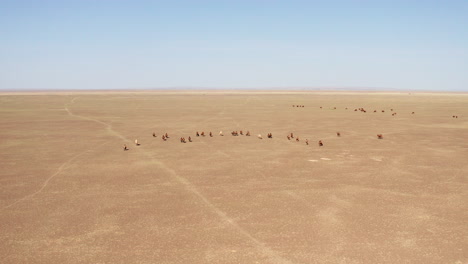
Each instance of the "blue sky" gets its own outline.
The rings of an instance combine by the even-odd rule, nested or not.
[[[116,0],[44,1],[0,0],[0,89],[127,89],[185,87],[228,88],[311,87],[367,87],[423,90],[468,91],[468,1],[415,1],[369,1],[294,1],[241,0],[233,1],[122,1]]]

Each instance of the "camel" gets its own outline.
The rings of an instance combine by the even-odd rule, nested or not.
[[[210,130],[209,135],[211,137],[213,137],[212,132]]]
[[[125,151],[129,150],[126,145],[127,144],[124,144],[123,149]]]
[[[272,133],[268,133],[267,137],[270,138],[272,138]]]
[[[152,135],[154,136],[152,137],[156,137],[156,135],[154,131]]]
[[[307,138],[305,141],[306,145],[309,145],[309,142]]]
[[[168,133],[165,133],[165,137],[168,138],[169,138]]]
[[[318,144],[319,146],[323,146],[323,142],[320,140],[319,139]]]
[[[336,132],[337,136],[340,137],[341,136],[340,132]]]
[[[246,133],[246,136],[250,136],[250,132],[248,130]]]
[[[243,131],[241,129],[240,131],[240,135],[243,135]]]
[[[200,136],[200,135],[198,131],[196,133],[197,138],[198,137]]]
[[[192,142],[192,140],[190,136],[188,138],[189,143],[190,142]]]
[[[220,131],[219,134],[219,136],[224,136],[222,131]]]
[[[289,135],[287,135],[287,139],[290,140],[291,139]]]
[[[293,133],[290,133],[290,137],[293,138],[294,138],[294,137]]]
[[[383,139],[383,135],[381,134],[377,134],[377,138],[379,139]]]
[[[203,130],[200,135],[204,137],[205,135]]]
[[[260,139],[264,139],[263,138],[261,134],[259,134],[256,136]]]
[[[135,145],[137,146],[141,145],[139,144],[137,139],[135,139]]]
[[[164,141],[168,140],[167,139],[164,134],[162,137],[163,142]]]
[[[299,142],[299,137],[296,137],[296,142]]]

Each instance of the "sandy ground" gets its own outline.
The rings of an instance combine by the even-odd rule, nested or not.
[[[351,93],[304,92],[296,93],[212,93],[208,92],[174,93],[155,92],[65,93],[0,94],[0,262],[5,263],[440,263],[468,264],[468,94]],[[251,131],[252,137],[229,135],[232,130]],[[213,132],[214,137],[195,137],[195,131]],[[288,141],[286,135],[292,131],[301,141]],[[193,142],[184,144],[178,140],[182,137],[193,137]],[[161,134],[168,132],[169,141],[162,141]],[[360,107],[366,108],[367,113],[353,110]],[[317,140],[323,140],[324,147],[318,147]],[[136,138],[142,144],[138,147],[133,143]],[[123,151],[122,144],[127,144],[129,151]],[[376,139],[380,132],[385,139]],[[271,131],[273,139],[265,138]],[[226,136],[217,135],[221,129]],[[305,105],[297,109],[293,104]],[[262,141],[255,136],[263,134]]]

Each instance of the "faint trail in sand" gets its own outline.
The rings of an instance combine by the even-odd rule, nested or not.
[[[67,169],[67,166],[71,164],[74,160],[83,155],[87,153],[93,151],[91,150],[86,150],[74,156],[60,165],[56,172],[49,176],[42,185],[40,189],[35,192],[25,196],[6,206],[2,208],[1,208],[0,212],[15,205],[16,204],[29,198],[31,198],[40,193],[47,187],[49,182],[56,176],[60,174],[63,170]],[[104,142],[96,147],[97,148],[107,143],[108,142]]]
[[[75,114],[69,110],[68,106],[71,104],[73,104],[78,97],[74,97],[69,104],[65,105],[64,109],[65,109],[70,116],[71,116],[85,120],[92,121],[100,124],[106,127],[106,129],[108,132],[109,133],[125,141],[126,141],[130,142],[131,141],[119,133],[114,130],[113,129],[111,125],[100,120],[88,117]]]
[[[197,197],[209,208],[225,222],[237,230],[241,234],[254,244],[260,252],[270,259],[271,263],[292,263],[292,262],[282,257],[262,242],[254,237],[246,230],[229,217],[196,188],[197,187],[185,178],[181,176],[175,171],[162,162],[156,159],[147,151],[142,148],[138,148],[144,155],[151,159],[151,162],[155,164],[169,173],[171,177],[185,187],[185,189],[193,194]],[[68,105],[66,105],[65,110],[72,116],[82,119],[98,123],[106,127],[107,130],[113,135],[124,140],[131,141],[116,131],[108,124],[102,121],[92,118],[75,114],[68,109]],[[76,99],[75,97],[72,102]]]
[[[311,208],[315,208],[314,204],[303,197],[294,192],[290,190],[285,190],[284,193],[293,199],[297,202],[307,207]]]
[[[288,260],[282,257],[263,243],[254,237],[246,230],[236,223],[233,219],[228,216],[221,210],[217,207],[196,188],[196,186],[191,183],[186,179],[178,174],[172,169],[167,166],[163,163],[157,160],[153,159],[149,154],[145,152],[145,154],[152,159],[152,162],[156,164],[160,167],[165,169],[174,178],[180,183],[189,191],[194,194],[217,215],[225,222],[229,224],[252,242],[263,254],[269,258],[271,262],[276,263],[293,263]]]

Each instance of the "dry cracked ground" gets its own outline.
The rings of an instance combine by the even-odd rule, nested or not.
[[[437,263],[468,264],[468,94],[288,92],[201,92],[74,92],[4,93],[0,95],[0,256],[1,263]],[[250,131],[252,136],[231,136],[230,131]],[[212,132],[214,137],[196,137],[196,132]],[[193,142],[181,143],[179,138],[191,136]],[[170,139],[162,141],[162,133],[168,133]],[[288,140],[286,136],[292,132],[296,138]],[[383,139],[377,139],[376,134],[383,134]],[[321,147],[317,144],[320,139],[325,144]],[[353,110],[363,107],[367,112]],[[130,150],[122,151],[125,143]],[[137,138],[140,146],[133,144]]]

